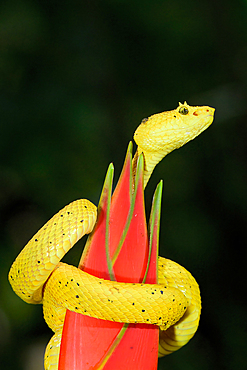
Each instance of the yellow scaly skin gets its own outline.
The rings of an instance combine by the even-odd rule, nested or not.
[[[15,260],[9,272],[9,280],[15,293],[28,303],[43,303],[44,316],[47,323],[55,333],[47,346],[45,357],[45,369],[54,370],[58,368],[58,363],[62,330],[66,309],[90,316],[102,319],[128,323],[147,323],[159,325],[160,329],[160,337],[159,356],[163,356],[178,349],[189,341],[196,331],[199,323],[201,307],[200,291],[196,281],[189,272],[175,262],[159,257],[158,266],[158,278],[159,284],[136,284],[120,283],[96,278],[72,266],[59,262],[67,252],[82,236],[91,232],[95,224],[97,216],[97,208],[86,199],[75,201],[62,209],[54,216],[34,235]],[[134,138],[138,146],[136,154],[133,160],[133,177],[135,173],[135,169],[138,156],[143,152],[145,165],[144,174],[144,181],[145,187],[157,163],[170,152],[196,137],[213,122],[214,109],[209,107],[190,107],[186,102],[174,110],[154,115],[143,121],[134,134]]]

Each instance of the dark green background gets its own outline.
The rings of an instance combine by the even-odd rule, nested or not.
[[[147,210],[149,215],[152,193],[161,177],[164,181],[160,244],[160,254],[175,260],[190,270],[200,283],[203,302],[202,318],[197,336],[182,350],[159,361],[159,369],[180,370],[234,369],[243,370],[247,369],[246,342],[246,269],[247,147],[247,1],[233,0],[179,0],[85,1],[81,0],[54,1],[9,0],[0,3],[0,147],[1,155],[0,172],[1,260],[0,343],[1,369],[30,370],[42,370],[42,353],[51,333],[43,320],[41,306],[26,305],[13,293],[7,280],[7,274],[11,264],[23,246],[38,228],[64,205],[77,198],[88,198],[97,204],[108,164],[113,160],[117,179],[121,169],[128,143],[142,118],[158,112],[176,108],[179,101],[187,100],[190,105],[209,105],[217,108],[214,124],[196,140],[170,155],[157,167],[146,190]],[[83,242],[68,257],[69,262],[77,265]]]

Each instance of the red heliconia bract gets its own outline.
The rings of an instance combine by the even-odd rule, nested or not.
[[[130,143],[121,175],[112,198],[113,164],[109,166],[98,207],[98,216],[96,225],[87,242],[79,265],[80,269],[101,278],[123,282],[134,282],[157,283],[157,260],[162,182],[158,185],[154,197],[150,219],[149,236],[147,229],[145,211],[143,184],[143,157],[139,156],[135,178],[135,184],[133,188],[132,169],[132,143]],[[67,310],[63,330],[59,361],[59,370],[151,370],[157,369],[158,351],[158,340],[159,330],[157,326],[146,324],[126,324],[92,318]]]

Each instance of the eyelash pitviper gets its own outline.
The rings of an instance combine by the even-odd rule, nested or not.
[[[46,321],[55,333],[47,347],[45,369],[55,369],[57,365],[49,363],[50,357],[58,359],[63,322],[66,309],[101,319],[123,322],[147,323],[159,325],[160,329],[159,355],[163,356],[178,349],[189,341],[196,331],[199,323],[201,304],[199,287],[191,274],[175,262],[159,257],[158,266],[158,278],[159,284],[139,284],[121,283],[99,279],[82,271],[77,268],[60,262],[69,249],[84,235],[92,232],[97,216],[97,209],[89,200],[82,199],[73,202],[61,210],[40,229],[28,243],[17,257],[12,266],[9,273],[9,280],[15,293],[27,303],[43,303],[44,315]],[[166,155],[196,137],[212,123],[215,109],[208,107],[191,107],[185,102],[176,109],[171,111],[153,115],[143,120],[135,132],[134,139],[138,146],[133,161],[133,176],[135,176],[136,165],[138,156],[143,152],[144,160],[144,186],[146,186],[156,164]]]

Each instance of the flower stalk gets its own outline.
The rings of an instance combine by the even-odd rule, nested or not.
[[[138,159],[137,167],[133,187],[132,160],[132,143],[130,143],[127,152],[124,166],[114,193],[111,196],[114,169],[112,164],[109,165],[98,206],[98,217],[94,230],[89,236],[78,267],[86,272],[101,278],[123,282],[144,283],[157,283],[157,263],[161,201],[162,181],[158,185],[154,194],[148,233],[146,221],[143,182],[144,163],[142,154]],[[148,324],[128,324],[96,319],[73,312],[67,311],[65,319],[60,351],[59,370],[143,370],[157,370],[158,348],[158,340],[159,330],[157,326]]]

